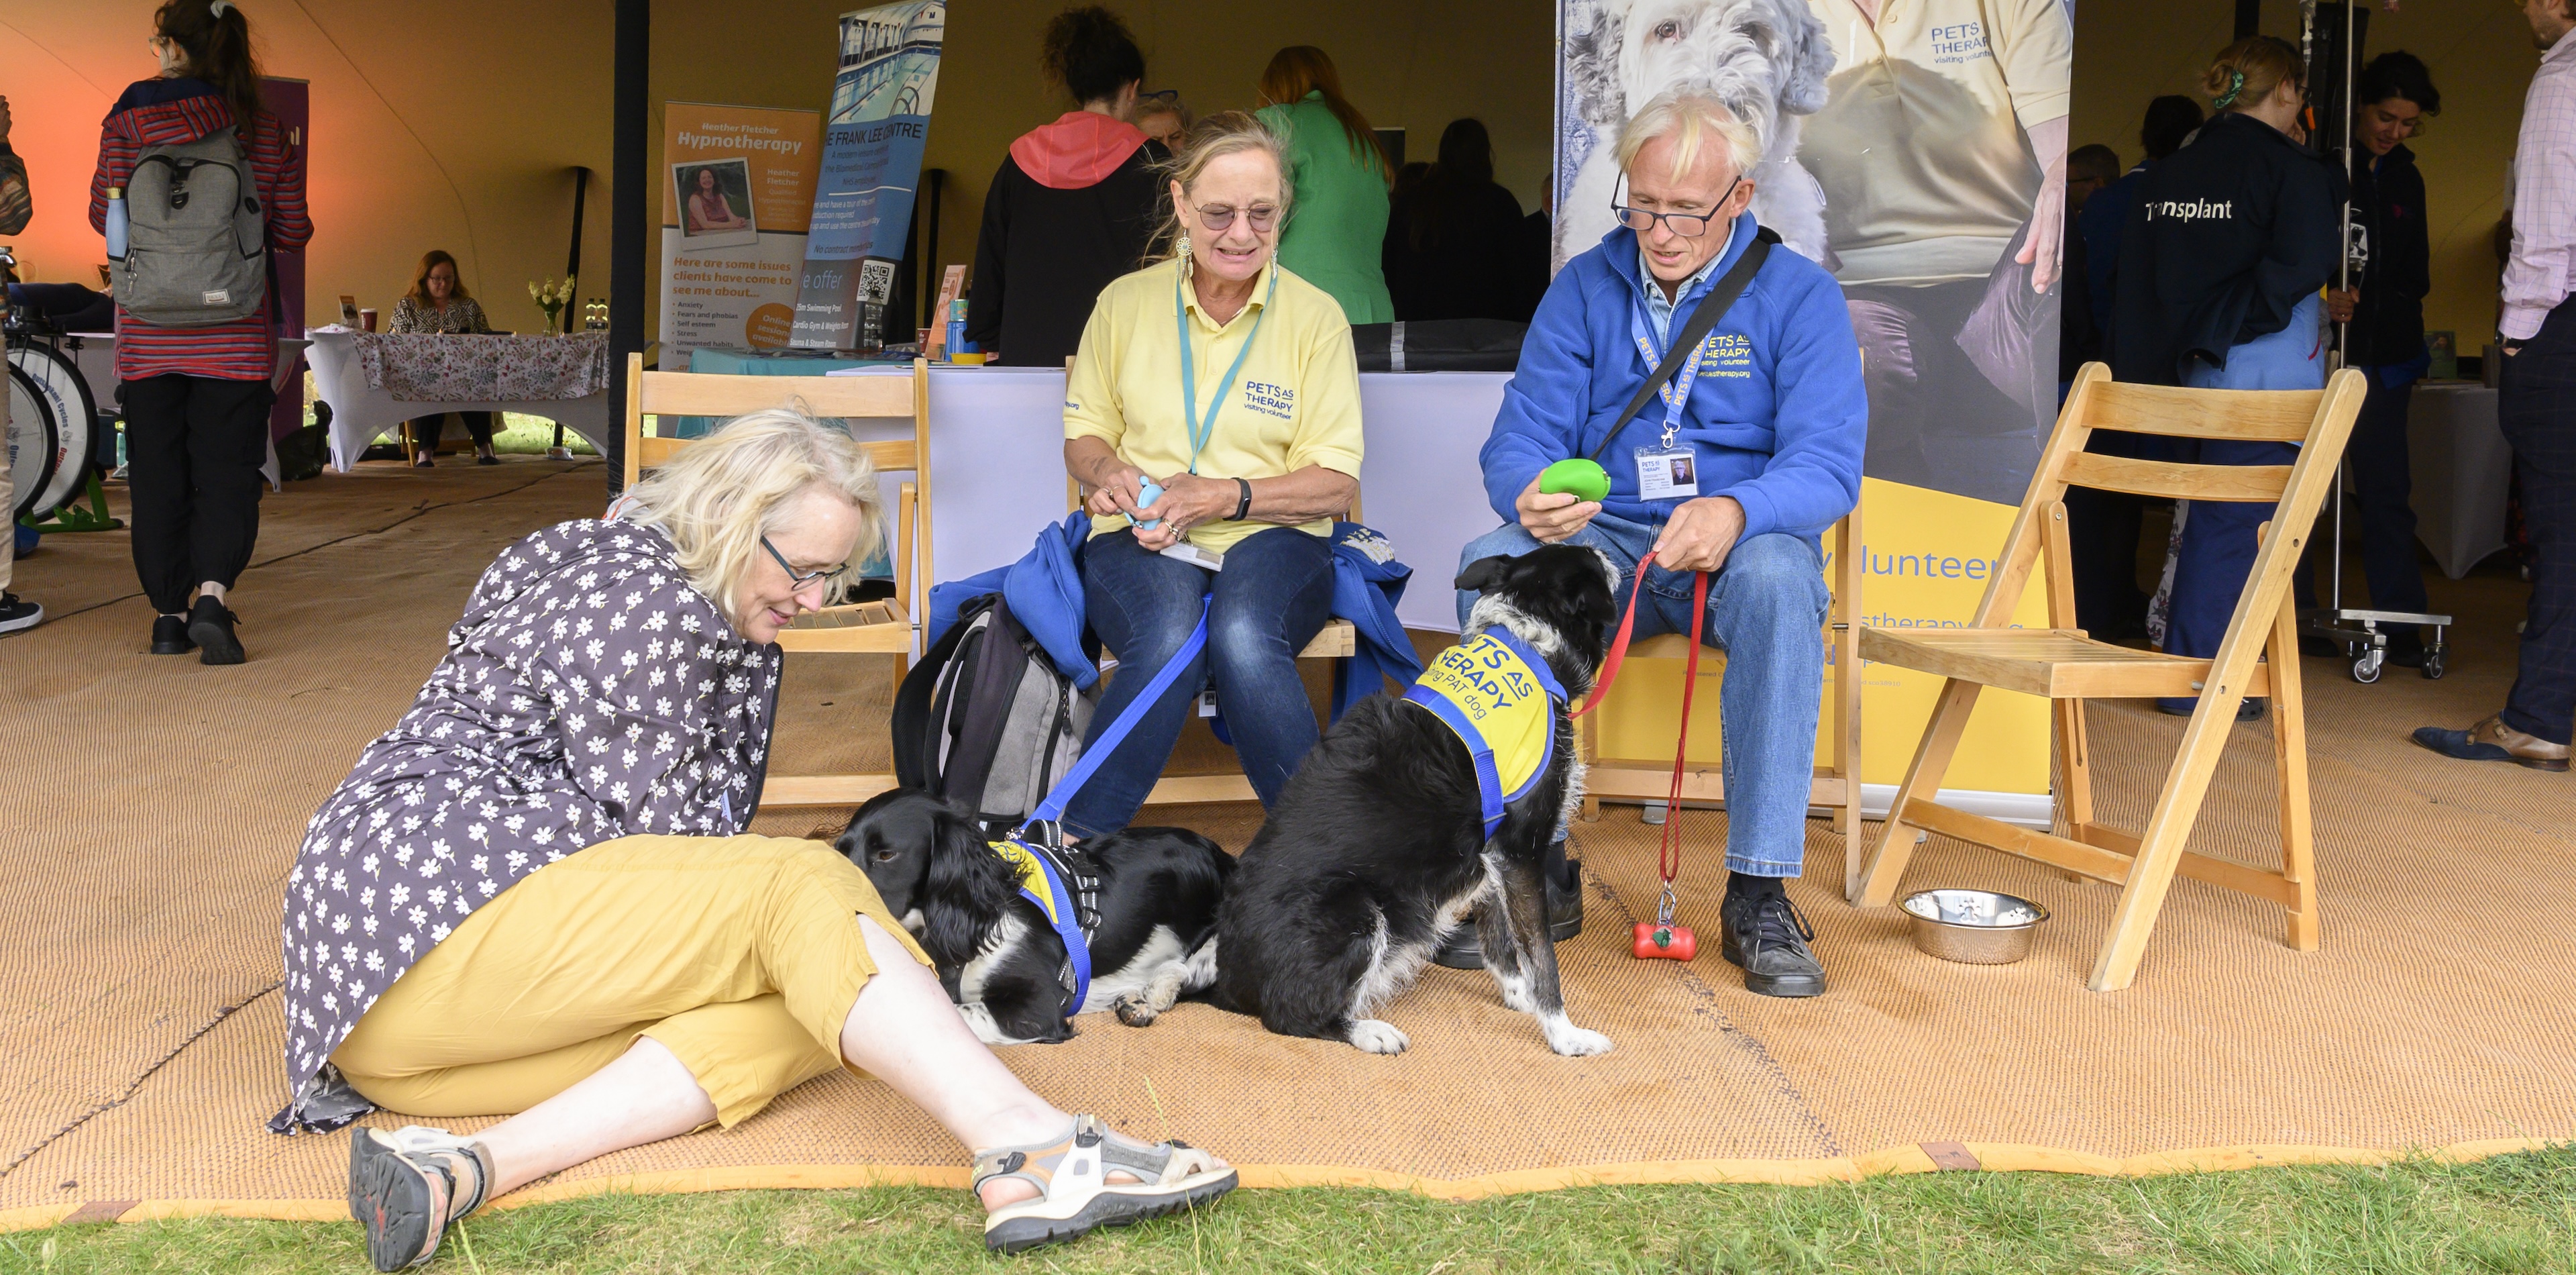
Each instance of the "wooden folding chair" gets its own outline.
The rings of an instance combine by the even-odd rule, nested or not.
[[[1860,512],[1857,506],[1834,526],[1833,603],[1823,635],[1832,647],[1835,702],[1830,748],[1814,769],[1809,805],[1831,809],[1834,828],[1844,837],[1847,881],[1858,879],[1863,844],[1860,814],[1861,660],[1858,643],[1861,591]],[[1595,713],[1577,719],[1578,743],[1587,768],[1583,817],[1597,819],[1602,797],[1663,802],[1670,792],[1671,758],[1598,757],[1599,718],[1612,712],[1620,702],[1615,694]],[[1722,766],[1692,762],[1684,773],[1684,800],[1724,804]],[[1666,634],[1632,643],[1627,659],[1685,660],[1691,643],[1687,634]],[[1702,652],[1702,669],[1724,669],[1725,653],[1713,649]]]
[[[927,362],[916,358],[910,376],[784,377],[643,371],[641,353],[630,354],[625,442],[625,482],[631,490],[644,469],[662,463],[696,440],[645,434],[645,417],[726,417],[793,404],[820,418],[910,418],[909,440],[863,442],[862,447],[879,471],[914,474],[899,487],[893,553],[896,589],[894,598],[833,606],[801,617],[778,635],[785,652],[893,655],[893,684],[900,685],[926,608],[913,585],[934,580],[929,495]],[[895,786],[893,774],[773,776],[766,779],[761,802],[770,807],[854,805]]]
[[[1853,899],[1865,907],[1891,903],[1920,833],[1936,832],[2121,886],[2114,919],[2087,986],[2098,992],[2130,985],[2175,872],[2280,904],[2288,910],[2287,943],[2311,951],[2319,940],[2295,614],[2288,586],[2366,393],[2361,372],[2339,370],[2322,391],[2216,391],[2119,384],[2100,363],[2081,369],[2007,540],[1999,568],[1967,629],[1862,629],[1859,645],[1863,658],[1942,675],[1947,680]],[[2075,627],[2064,493],[2068,485],[2198,501],[2278,502],[2215,659],[2196,659],[2135,650],[2090,639]],[[1980,691],[1987,685],[2053,699],[2065,836],[2036,832],[1942,806],[1934,800]],[[2197,706],[2144,829],[2134,833],[2095,822],[2090,794],[2084,699],[2196,696]],[[2242,700],[2268,694],[2279,783],[2282,867],[2274,872],[2184,849]],[[2095,429],[2206,440],[2280,441],[2304,444],[2292,466],[2212,466],[2127,459],[2084,450]],[[2007,628],[2042,548],[2046,548],[2049,630]]]
[[[1232,773],[1162,777],[1144,800],[1147,805],[1186,804],[1258,800],[1248,778],[1238,770]],[[1298,655],[1299,660],[1349,658],[1356,653],[1356,629],[1349,621],[1334,617]],[[1081,508],[1089,493],[1079,481],[1067,476],[1067,513]],[[1360,521],[1360,504],[1356,494],[1346,520]],[[1069,355],[1064,362],[1069,380],[1074,366],[1075,358]]]

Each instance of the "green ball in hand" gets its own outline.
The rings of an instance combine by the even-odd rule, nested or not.
[[[1582,501],[1599,503],[1605,499],[1609,491],[1609,478],[1600,465],[1589,459],[1573,458],[1554,463],[1544,470],[1540,479],[1540,492],[1547,494],[1572,494]]]

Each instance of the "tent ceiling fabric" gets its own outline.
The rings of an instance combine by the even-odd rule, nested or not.
[[[608,170],[610,5],[603,0],[392,5],[370,0],[257,0],[245,5],[268,73],[312,82],[314,150],[308,180],[317,232],[310,249],[308,301],[318,319],[341,292],[388,309],[423,251],[440,246],[458,255],[468,288],[484,297],[496,327],[533,330],[542,316],[520,300],[523,279],[561,275],[570,228],[573,166]],[[12,100],[14,146],[28,157],[37,219],[15,240],[38,278],[92,282],[104,248],[86,221],[85,204],[102,118],[123,86],[156,71],[146,42],[157,0],[0,0],[0,91]],[[584,260],[605,263],[605,217],[593,216]]]

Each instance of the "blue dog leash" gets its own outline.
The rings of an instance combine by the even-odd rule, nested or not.
[[[1075,875],[1062,847],[1060,819],[1073,797],[1206,646],[1209,599],[1203,598],[1201,616],[1186,643],[1156,674],[1031,813],[1030,817],[1006,841],[1027,853],[1046,889],[1043,896],[1023,879],[1021,893],[1044,911],[1067,950],[1071,999],[1067,1016],[1081,1012],[1093,973],[1088,940],[1067,878]],[[1019,858],[1003,850],[1006,858]]]

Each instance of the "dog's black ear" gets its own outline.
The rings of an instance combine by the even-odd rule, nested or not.
[[[919,903],[924,925],[919,941],[934,961],[944,966],[961,965],[975,956],[1014,895],[1009,866],[993,852],[972,816],[955,808],[944,808],[935,815],[929,867]]]
[[[1498,555],[1480,559],[1467,565],[1453,580],[1453,589],[1483,593],[1502,581],[1506,571],[1513,561],[1510,557]]]

